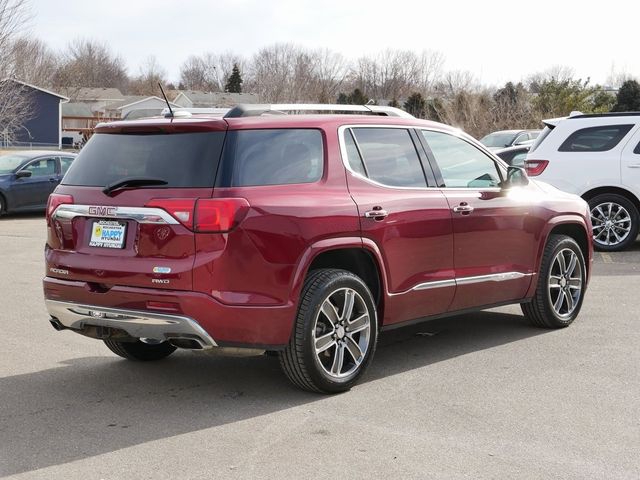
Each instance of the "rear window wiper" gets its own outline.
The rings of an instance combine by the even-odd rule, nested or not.
[[[168,182],[160,178],[148,177],[126,177],[111,183],[105,186],[102,190],[104,194],[109,195],[113,192],[120,189],[125,188],[138,187],[145,186],[166,185]]]

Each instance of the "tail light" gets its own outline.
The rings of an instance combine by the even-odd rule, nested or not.
[[[145,205],[148,207],[154,207],[162,209],[166,211],[183,225],[192,231],[194,223],[194,212],[197,199],[152,199]]]
[[[166,211],[183,225],[193,231],[200,233],[220,233],[230,231],[241,222],[249,209],[249,203],[244,198],[219,198],[215,199],[153,199],[145,206],[160,208]]]
[[[48,199],[46,211],[46,220],[48,225],[50,225],[52,215],[59,206],[65,204],[73,204],[75,199],[70,195],[52,193]]]
[[[544,160],[526,160],[525,165],[528,176],[537,176],[543,173],[550,161]]]

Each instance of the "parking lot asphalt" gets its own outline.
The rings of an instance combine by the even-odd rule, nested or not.
[[[0,476],[21,479],[384,478],[513,478],[640,479],[640,242],[630,252],[597,254],[592,281],[580,317],[568,329],[549,331],[527,326],[516,305],[427,323],[382,334],[374,362],[362,382],[345,395],[324,396],[301,392],[288,384],[274,357],[224,358],[179,351],[167,360],[151,364],[130,363],[115,356],[100,342],[68,332],[55,332],[48,323],[41,292],[45,223],[41,214],[0,218],[0,320],[3,326],[0,368]]]

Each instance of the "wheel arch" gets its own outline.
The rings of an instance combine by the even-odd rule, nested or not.
[[[592,199],[598,195],[605,194],[615,194],[620,195],[626,198],[633,203],[640,213],[640,200],[636,194],[629,190],[621,187],[615,186],[602,186],[600,187],[594,188],[582,194],[581,197],[587,202]]]
[[[378,310],[378,318],[384,318],[384,303],[386,288],[386,281],[384,273],[384,265],[380,253],[374,246],[370,246],[360,238],[349,238],[325,240],[318,242],[307,249],[298,265],[294,278],[292,293],[292,301],[298,301],[303,283],[310,271],[322,268],[335,268],[349,271],[360,277],[371,291]]]
[[[543,253],[551,235],[557,234],[566,235],[574,239],[580,248],[584,258],[587,271],[587,281],[590,277],[591,271],[591,264],[593,259],[592,252],[593,251],[591,230],[586,224],[584,219],[578,216],[568,215],[553,218],[549,223],[540,243],[536,262],[537,268],[536,275],[541,271],[543,258]],[[537,281],[533,280],[527,294],[527,298],[533,296],[535,292]]]

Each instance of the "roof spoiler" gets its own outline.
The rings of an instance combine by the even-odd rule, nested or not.
[[[415,118],[410,114],[400,109],[394,107],[370,105],[321,104],[239,104],[227,113],[223,118],[234,118],[267,115],[273,115],[302,112],[316,112],[333,113],[337,112],[351,114],[368,114],[390,116],[404,118]]]

